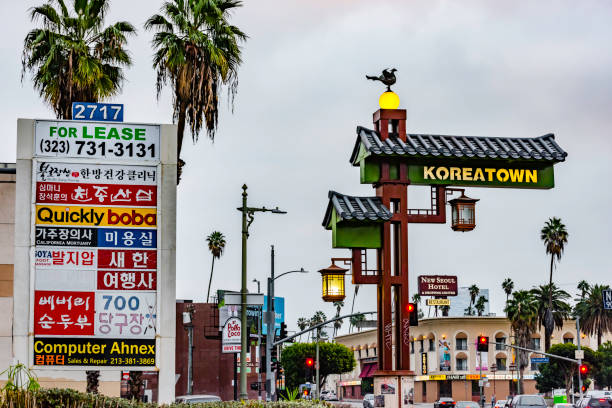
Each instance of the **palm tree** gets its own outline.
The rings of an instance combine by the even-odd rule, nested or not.
[[[581,330],[590,336],[596,334],[598,347],[601,345],[603,334],[612,332],[612,311],[604,309],[603,294],[604,290],[610,289],[609,285],[603,285],[595,284],[590,289],[586,297],[577,304],[575,308],[576,315],[580,317]]]
[[[359,323],[365,321],[365,315],[363,314],[357,314],[359,315],[355,315],[350,318],[351,323],[353,326],[358,328],[358,331],[362,330],[359,324]]]
[[[552,314],[552,279],[555,260],[560,261],[566,243],[568,239],[568,233],[564,224],[562,223],[560,218],[553,217],[547,221],[541,231],[540,236],[546,248],[546,253],[551,255],[550,271],[548,308],[545,313],[544,319],[545,335],[546,342],[545,351],[550,347],[550,337],[554,329],[554,318]]]
[[[512,292],[514,288],[514,283],[511,278],[506,278],[502,283],[502,288],[504,291],[506,295],[506,304],[508,301],[509,297]]]
[[[580,300],[584,299],[586,294],[590,291],[591,287],[589,283],[585,280],[582,280],[578,283],[577,288],[580,292]]]
[[[178,120],[177,141],[177,157],[179,161],[185,127],[188,122],[193,141],[197,142],[200,130],[204,127],[210,140],[214,140],[217,127],[220,95],[223,86],[227,86],[229,98],[231,102],[237,91],[238,79],[238,69],[241,62],[241,48],[238,44],[246,40],[247,36],[237,27],[229,23],[230,13],[243,4],[238,0],[170,0],[163,3],[159,14],[152,15],[145,24],[145,29],[156,31],[152,42],[154,50],[153,65],[157,72],[157,98],[168,81],[173,91],[174,120]]]
[[[354,290],[354,292],[351,307],[351,314],[355,313],[354,312],[354,310],[355,300],[357,295],[360,287],[360,285],[355,285]],[[350,320],[349,318],[349,333],[351,333],[353,325],[352,321],[352,317]]]
[[[51,106],[57,118],[64,119],[72,119],[72,101],[95,102],[114,96],[120,91],[124,79],[123,68],[131,65],[132,61],[125,47],[127,43],[127,36],[135,33],[135,29],[129,22],[121,21],[104,28],[104,19],[109,6],[109,0],[74,0],[71,11],[63,0],[55,0],[30,9],[30,17],[33,22],[41,22],[40,27],[32,30],[25,36],[22,58],[22,81],[27,70],[31,73],[35,89],[39,92],[41,98]]]
[[[336,308],[336,316],[334,317],[339,317],[341,312],[342,307],[344,306],[344,302],[342,301],[335,301],[337,302],[333,302],[333,304]],[[334,329],[333,336],[335,337],[338,331],[341,327],[343,322],[342,320],[337,320],[335,321],[334,322]]]
[[[206,301],[208,304],[214,268],[215,259],[218,259],[222,256],[226,243],[224,235],[218,231],[213,231],[206,239],[208,248],[212,255],[212,260],[211,269],[209,281]]]
[[[565,301],[571,297],[569,293],[561,289],[556,284],[552,283],[552,289],[547,285],[542,285],[530,291],[537,305],[538,311],[538,328],[540,329],[545,324],[545,320],[548,310],[552,310],[552,315],[555,327],[562,328],[564,320],[569,318],[571,313],[571,306]],[[545,337],[545,352],[550,348],[550,336]],[[552,292],[552,308],[549,309],[549,297]]]
[[[312,327],[322,323],[326,321],[328,319],[327,318],[324,312],[320,311],[316,311],[312,318],[311,317],[309,326]],[[325,336],[326,334],[323,330],[323,329],[324,328],[320,327],[316,329],[317,335],[318,337]]]
[[[309,325],[309,320],[305,318],[302,317],[297,320],[297,325],[300,330],[301,331],[305,330]],[[300,336],[300,342],[301,340],[301,334]],[[308,335],[307,338],[308,340]]]
[[[480,290],[477,285],[474,284],[469,287],[470,301],[470,307],[475,303],[476,299],[480,292]]]
[[[476,310],[478,314],[478,316],[482,316],[484,312],[486,305],[487,299],[483,296],[479,296],[476,302],[474,307]]]
[[[516,341],[520,347],[528,347],[531,341],[531,334],[536,330],[537,316],[537,305],[530,291],[520,290],[513,293],[513,297],[508,302],[504,310],[511,324],[511,328],[515,335]],[[527,352],[523,351],[518,351],[519,385],[519,394],[523,393],[523,373],[524,369],[528,364]]]
[[[442,316],[447,316],[449,315],[450,307],[451,306],[445,305],[443,306],[441,306]]]

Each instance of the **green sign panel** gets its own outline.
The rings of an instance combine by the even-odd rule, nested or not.
[[[408,176],[412,184],[419,185],[442,185],[465,186],[500,187],[523,188],[550,189],[554,187],[554,171],[552,165],[540,168],[526,166],[522,167],[500,166],[485,166],[471,165],[467,164],[460,166],[412,164],[408,166]]]

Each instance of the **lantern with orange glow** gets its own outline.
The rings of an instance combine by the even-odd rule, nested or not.
[[[319,270],[322,276],[322,299],[326,302],[333,302],[345,300],[345,273],[349,270],[336,265],[332,261],[332,265],[327,268]]]

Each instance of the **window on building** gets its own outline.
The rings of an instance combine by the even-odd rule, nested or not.
[[[358,350],[358,358],[361,359],[362,355],[362,351],[360,347]]]
[[[410,353],[413,354],[414,354],[415,350],[414,348],[415,346],[414,341],[411,341],[410,344]]]
[[[429,340],[429,351],[435,351],[435,347],[434,340],[435,339],[431,338]]]
[[[419,340],[420,350],[418,351],[422,353],[423,351],[424,353],[424,342],[421,338],[421,340]]]
[[[467,371],[467,359],[465,358],[457,358],[456,361],[456,371]]]
[[[531,360],[531,365],[530,367],[531,371],[539,371],[539,365],[542,363],[536,363],[532,361],[534,360]]]
[[[504,344],[506,343],[506,337],[498,337],[495,339],[496,343],[503,343],[501,344],[496,344],[496,350],[504,350],[505,348]]]
[[[531,344],[531,348],[535,350],[540,350],[540,338],[532,338]]]
[[[456,341],[456,350],[467,350],[467,339],[465,338],[457,338]]]
[[[427,394],[427,390],[426,383],[427,383],[426,381],[422,381],[422,394],[424,398]]]
[[[563,342],[567,344],[568,343],[572,343],[573,345],[573,338],[569,337],[568,338],[564,338],[563,341]]]
[[[497,370],[500,371],[506,371],[506,358],[496,358],[496,362]]]

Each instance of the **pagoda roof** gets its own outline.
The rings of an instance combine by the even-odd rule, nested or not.
[[[329,199],[329,203],[324,218],[323,225],[326,229],[329,226],[332,214],[332,209],[335,209],[338,217],[342,220],[355,220],[362,221],[366,220],[375,221],[387,221],[392,218],[392,214],[388,208],[383,204],[380,198],[376,196],[368,197],[358,197],[345,195],[334,191],[329,191],[328,195]]]
[[[363,145],[369,156],[398,156],[410,158],[449,158],[505,160],[554,163],[564,161],[568,154],[556,143],[553,133],[533,138],[515,138],[418,134],[407,134],[406,142],[402,141],[397,135],[390,134],[388,140],[382,141],[379,132],[359,126],[357,126],[357,139],[350,160],[353,165],[357,166],[359,161],[360,146]]]

